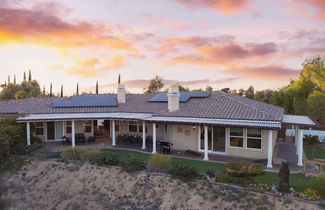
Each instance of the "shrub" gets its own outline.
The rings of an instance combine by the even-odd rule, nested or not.
[[[61,153],[61,157],[66,161],[79,161],[83,160],[83,155],[84,157],[83,153],[85,152],[85,149],[81,149],[81,148],[76,147],[74,148],[70,148],[66,149]]]
[[[319,138],[318,136],[312,135],[304,135],[304,143],[309,145],[316,144],[320,143]]]
[[[110,165],[118,165],[119,161],[119,156],[114,152],[107,152],[103,153],[105,154],[105,161],[104,159],[105,164]]]
[[[311,185],[311,189],[315,190],[319,196],[323,199],[325,199],[325,174],[319,174],[318,176],[313,179]]]
[[[177,163],[171,167],[170,171],[172,178],[179,179],[185,182],[188,182],[198,177],[198,173],[195,168],[187,165],[185,165],[181,163]]]
[[[142,170],[145,169],[146,163],[144,161],[133,156],[130,156],[125,162],[123,168],[123,170],[129,173]]]
[[[169,156],[165,155],[154,155],[150,157],[148,161],[147,168],[149,171],[162,172],[167,172],[171,161],[171,158]]]
[[[247,186],[247,185],[252,183],[253,181],[254,180],[244,177],[238,177],[232,176],[228,174],[222,173],[224,174],[218,174],[216,177],[216,182],[225,183],[236,184],[242,186]]]
[[[101,152],[99,149],[84,149],[84,150],[81,154],[81,160],[84,161],[88,161],[93,164],[96,163],[97,163],[97,159]]]
[[[307,188],[304,192],[303,194],[314,200],[316,200],[320,199],[320,197],[317,193],[316,190],[309,188]]]
[[[224,169],[225,173],[235,177],[252,177],[261,175],[264,173],[263,168],[264,170],[264,166],[261,164],[257,163],[253,163],[246,161],[240,161],[236,162],[231,162],[226,164]]]

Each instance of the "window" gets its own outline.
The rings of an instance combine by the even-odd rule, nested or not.
[[[44,133],[43,122],[36,122],[35,125],[35,135],[44,135]]]
[[[137,122],[131,121],[129,121],[129,132],[137,132]]]
[[[71,134],[72,132],[72,121],[67,121],[66,124],[66,134]]]
[[[142,133],[143,131],[143,126],[141,123],[139,126],[139,132]],[[148,128],[146,125],[145,127],[145,131],[147,134],[148,130]]]
[[[92,129],[92,124],[90,120],[86,120],[88,121],[84,121],[84,133],[91,133]]]
[[[230,128],[230,146],[235,147],[243,147],[244,133],[242,128]]]
[[[259,129],[247,129],[247,148],[257,149],[261,149],[261,130]]]
[[[120,126],[120,122],[119,121],[115,121],[115,132],[119,132],[120,128],[119,130]]]

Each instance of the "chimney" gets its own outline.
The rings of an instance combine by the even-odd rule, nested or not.
[[[168,108],[169,112],[173,112],[174,111],[179,110],[179,100],[180,96],[179,89],[178,87],[173,87],[171,88],[170,88],[167,95],[168,97]]]
[[[123,84],[118,84],[117,95],[118,104],[119,103],[126,103],[126,94],[125,85]]]

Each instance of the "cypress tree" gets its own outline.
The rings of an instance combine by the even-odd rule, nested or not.
[[[121,82],[121,78],[119,73],[118,80],[118,84],[122,83]]]
[[[76,95],[79,95],[79,83],[77,83],[76,91]]]
[[[44,84],[43,90],[43,94],[45,97],[46,93],[45,86]]]
[[[10,83],[10,75],[8,75],[8,86]]]
[[[23,82],[24,81],[26,81],[26,72],[24,72]]]
[[[29,70],[28,81],[31,82],[32,80],[31,70]]]
[[[60,97],[63,97],[63,85],[61,85],[61,92]]]
[[[99,92],[99,91],[98,88],[99,90],[98,84],[98,80],[96,83],[96,94],[100,93]]]
[[[14,84],[16,84],[16,75],[14,75]]]
[[[50,97],[54,96],[53,95],[52,90],[52,82],[50,85]]]

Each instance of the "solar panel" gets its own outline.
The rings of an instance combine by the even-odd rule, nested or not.
[[[186,102],[191,98],[207,98],[212,93],[210,92],[180,92],[180,102]],[[159,92],[161,93],[157,93],[148,100],[150,102],[168,102],[168,98],[167,93],[163,92]]]
[[[115,97],[113,96],[107,96],[89,95],[83,95],[79,96],[72,96],[70,100],[66,101],[59,101],[53,102],[52,107],[112,107],[117,106],[117,102]]]

